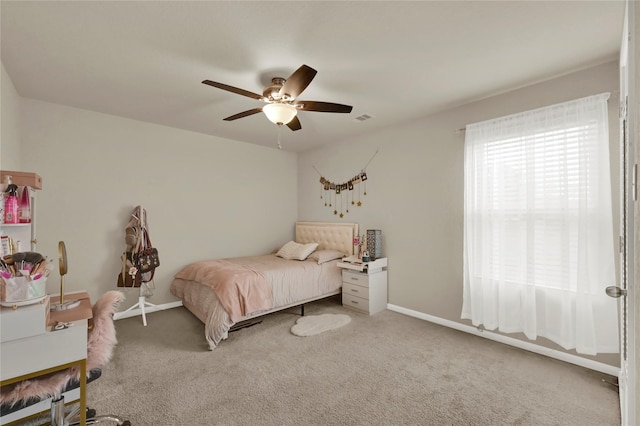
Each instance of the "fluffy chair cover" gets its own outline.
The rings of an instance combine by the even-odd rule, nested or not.
[[[86,367],[87,373],[93,369],[102,367],[112,358],[113,349],[117,342],[115,326],[113,320],[113,315],[117,310],[118,305],[126,298],[121,291],[109,291],[102,295],[93,306],[92,310],[93,314],[93,326],[88,335],[87,348],[87,363]],[[22,400],[31,398],[42,399],[59,396],[62,390],[71,382],[79,380],[79,367],[75,366],[68,369],[3,387],[0,392],[0,404],[14,404]]]

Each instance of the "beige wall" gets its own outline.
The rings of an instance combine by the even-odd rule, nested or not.
[[[619,175],[617,111],[618,101],[618,66],[617,61],[470,104],[343,143],[300,154],[298,162],[298,219],[305,220],[359,222],[361,229],[382,229],[383,254],[389,258],[389,303],[425,314],[470,325],[460,319],[462,302],[463,168],[464,133],[458,130],[467,124],[603,92],[610,92],[611,156],[615,229],[618,230],[619,200],[618,187]],[[367,195],[362,197],[363,207],[352,207],[343,219],[333,215],[333,208],[324,208],[317,170],[332,182],[346,181],[357,173],[377,151],[367,170]],[[603,355],[595,359],[614,365],[619,365],[619,355]],[[539,339],[538,343],[560,350],[559,346]]]
[[[43,177],[43,190],[37,194],[38,251],[57,261],[58,240],[65,240],[69,261],[69,272],[65,280],[66,290],[88,289],[93,298],[115,287],[124,245],[124,228],[134,207],[141,203],[147,211],[152,242],[159,249],[161,264],[155,275],[156,290],[151,302],[160,304],[177,300],[169,293],[169,285],[174,274],[187,263],[201,259],[265,253],[293,238],[297,201],[297,159],[295,154],[156,125],[34,100],[22,99],[21,122],[22,165],[24,170],[35,171]],[[47,284],[48,293],[58,293],[59,277],[53,273]],[[123,309],[137,302],[138,290],[126,290],[127,299]]]
[[[20,139],[20,128],[19,124],[20,104],[20,98],[3,64],[2,63],[0,78],[0,93],[1,93],[0,106],[0,169],[9,170],[21,170]]]

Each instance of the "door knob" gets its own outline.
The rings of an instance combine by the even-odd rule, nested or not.
[[[617,286],[608,286],[605,291],[607,295],[614,298],[618,298],[627,295],[627,290],[621,288]]]

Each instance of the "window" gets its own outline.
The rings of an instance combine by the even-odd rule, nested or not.
[[[524,332],[531,340],[543,335],[568,349],[588,354],[618,351],[616,302],[605,295],[604,287],[615,284],[607,115],[608,93],[466,126],[465,147],[465,191],[464,294],[462,318],[472,319],[473,324],[506,332]]]

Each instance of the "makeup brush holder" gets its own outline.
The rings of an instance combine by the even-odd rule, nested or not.
[[[0,300],[4,306],[9,305],[14,306],[27,305],[32,303],[36,303],[46,296],[46,284],[47,278],[43,276],[38,279],[30,279],[27,277],[23,277],[1,278],[0,285]]]

